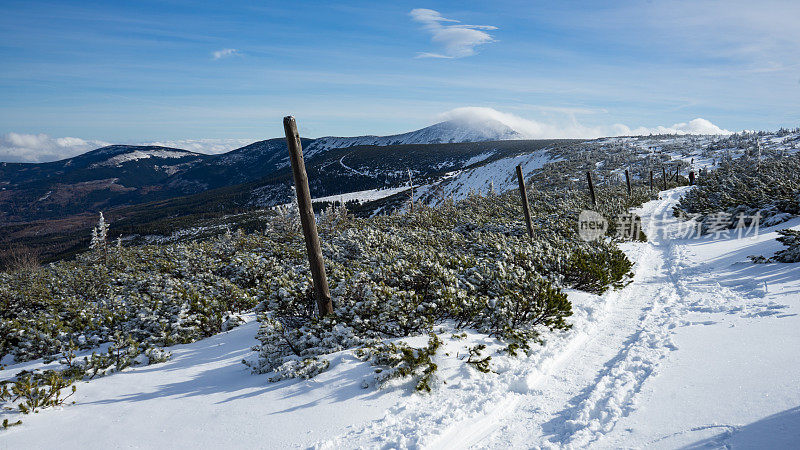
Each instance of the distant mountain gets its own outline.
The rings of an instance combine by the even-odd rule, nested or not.
[[[163,167],[178,165],[203,158],[205,155],[174,148],[150,146],[113,145],[94,150],[78,156],[58,161],[43,163],[0,163],[0,187],[18,186],[26,183],[42,181],[46,179],[56,179],[60,182],[67,181],[87,181],[110,175],[116,176],[127,173],[140,173],[152,167],[154,171],[171,172]]]
[[[422,129],[401,134],[388,136],[330,137],[324,137],[314,140],[306,151],[309,156],[333,148],[343,148],[361,145],[374,145],[379,146],[413,144],[452,143],[510,140],[523,140],[524,136],[501,122],[494,120],[488,120],[477,122],[468,122],[460,120],[452,120],[435,124]]]
[[[167,181],[176,174],[209,156],[178,149],[163,147],[114,145],[105,147],[65,160],[38,164],[18,163],[0,163],[0,224],[47,218],[62,218],[71,214],[98,210],[121,204],[134,204],[184,194],[179,190],[170,188]]]
[[[220,155],[205,155],[169,147],[116,145],[108,146],[65,160],[38,164],[22,163],[0,163],[0,224],[24,222],[30,220],[62,218],[69,215],[199,193],[207,190],[272,178],[286,171],[289,164],[285,138],[275,138],[257,142]],[[489,120],[478,122],[452,121],[443,122],[418,130],[391,136],[325,137],[314,139],[302,139],[305,157],[309,161],[336,149],[350,149],[367,146],[386,146],[493,141],[521,139],[522,135],[498,121]],[[435,160],[440,155],[430,155]]]

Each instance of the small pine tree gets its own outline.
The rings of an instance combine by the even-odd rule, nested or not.
[[[108,257],[108,247],[107,242],[108,226],[105,221],[103,214],[100,211],[100,215],[98,225],[92,229],[90,249],[94,251],[96,260],[102,259],[103,263],[107,263]]]
[[[99,238],[97,230],[97,227],[93,227],[92,229],[90,247],[93,251],[97,251],[100,245],[99,242]]]
[[[108,227],[105,221],[104,216],[102,212],[100,212],[99,216],[98,227],[97,225],[98,238],[104,246],[107,241],[107,237]]]

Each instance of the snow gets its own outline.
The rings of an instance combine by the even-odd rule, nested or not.
[[[36,200],[39,202],[43,201],[49,198],[52,193],[52,191],[47,191],[43,196]]]
[[[396,135],[384,136],[328,137],[322,137],[315,140],[304,150],[305,157],[309,158],[318,153],[331,149],[363,145],[375,145],[379,146],[413,144],[444,143],[473,142],[502,140],[525,139],[523,135],[496,120],[485,120],[478,123],[459,120],[451,120],[438,123],[422,129]]]
[[[469,167],[472,165],[483,161],[495,154],[495,151],[488,151],[474,156],[463,163],[463,167]]]
[[[639,209],[649,242],[624,244],[623,249],[635,263],[635,280],[623,289],[599,296],[575,291],[568,292],[574,311],[569,332],[547,335],[547,342],[528,356],[514,358],[495,354],[498,342],[474,332],[462,340],[450,338],[450,330],[440,329],[444,345],[435,358],[440,371],[432,394],[414,394],[410,382],[398,382],[383,389],[361,388],[374,369],[346,351],[333,355],[331,369],[311,380],[288,380],[269,384],[266,376],[250,374],[240,360],[251,356],[257,324],[252,322],[200,342],[171,348],[174,357],[166,363],[132,369],[77,385],[76,404],[21,417],[23,425],[0,432],[1,448],[195,447],[278,448],[315,446],[319,448],[579,448],[588,447],[791,448],[800,443],[800,332],[800,264],[751,264],[746,256],[757,254],[768,256],[781,247],[775,240],[777,228],[800,227],[800,218],[761,231],[755,239],[680,239],[674,234],[679,227],[669,212],[686,188],[676,188]],[[461,361],[468,346],[485,343],[494,373],[482,374]],[[12,365],[0,373],[0,379],[40,363]]]
[[[451,172],[435,184],[427,186],[421,191],[423,200],[435,203],[440,199],[445,198],[463,199],[472,192],[477,193],[488,193],[492,186],[497,193],[516,188],[518,184],[515,171],[516,165],[522,165],[523,173],[527,174],[542,167],[548,163],[556,161],[545,149],[533,153],[500,159],[471,169],[465,169]],[[463,166],[468,167],[469,163]]]
[[[114,166],[119,166],[124,163],[149,158],[161,158],[165,159],[172,158],[182,158],[193,155],[191,153],[184,151],[156,150],[134,150],[132,151],[116,155],[104,161],[92,165],[91,167]]]
[[[314,203],[323,202],[338,202],[342,203],[352,201],[356,201],[363,202],[376,200],[391,196],[410,189],[408,186],[401,186],[401,187],[381,189],[375,189],[351,192],[343,194],[334,195],[316,198],[312,200]]]

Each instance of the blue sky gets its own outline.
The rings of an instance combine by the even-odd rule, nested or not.
[[[257,139],[282,136],[281,117],[295,114],[304,136],[392,134],[430,125],[455,108],[475,107],[538,124],[552,134],[595,136],[614,133],[616,123],[632,129],[674,125],[700,117],[725,130],[762,129],[800,126],[800,1],[696,1],[550,2],[528,1],[337,2],[96,1],[23,2],[3,0],[0,18],[0,147],[31,145],[23,159],[36,160],[36,151],[59,153],[55,138],[74,137],[90,146],[97,142],[178,142],[185,140]]]

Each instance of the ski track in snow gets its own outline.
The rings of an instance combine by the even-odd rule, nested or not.
[[[775,314],[783,305],[749,302],[739,293],[709,280],[709,276],[689,263],[687,241],[672,237],[681,229],[672,215],[672,209],[686,189],[680,188],[663,193],[660,201],[650,202],[638,211],[650,241],[646,243],[624,243],[623,248],[635,265],[634,281],[624,289],[597,296],[579,292],[569,292],[573,304],[572,331],[550,337],[548,342],[529,356],[502,361],[492,365],[497,375],[449,381],[430,396],[413,396],[388,409],[382,418],[336,438],[318,444],[317,448],[361,447],[376,448],[525,448],[581,448],[595,444],[614,428],[617,422],[635,409],[637,396],[646,380],[658,373],[659,363],[676,347],[671,338],[676,327],[698,325],[686,318],[692,312],[720,312],[746,316]],[[660,236],[655,229],[665,230]]]

